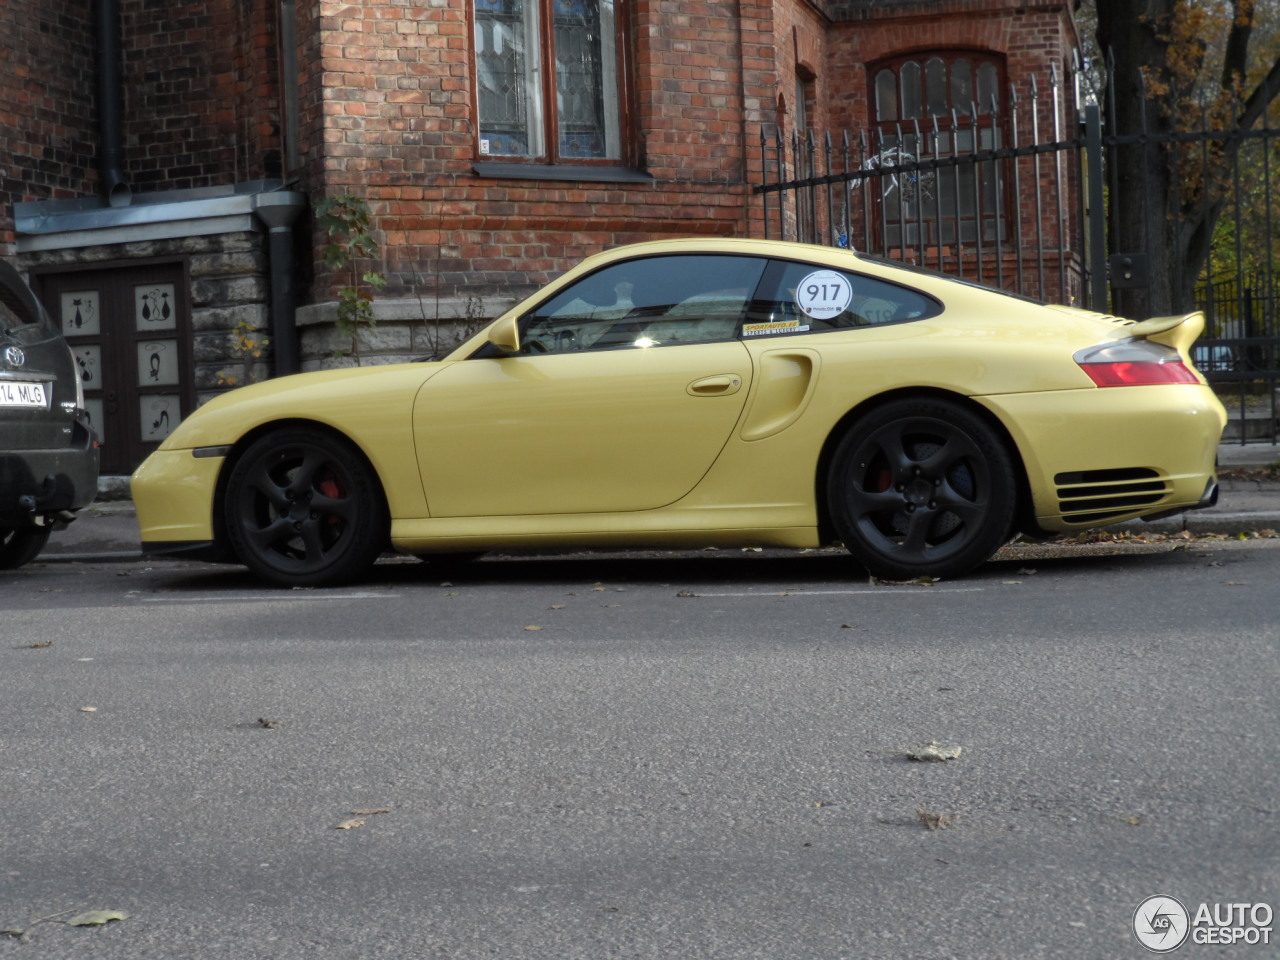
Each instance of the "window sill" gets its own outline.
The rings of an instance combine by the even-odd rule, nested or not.
[[[559,165],[489,162],[477,162],[471,167],[477,176],[489,178],[570,181],[623,182],[652,183],[654,179],[650,174],[633,168],[589,165]]]

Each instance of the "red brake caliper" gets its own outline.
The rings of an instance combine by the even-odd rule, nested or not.
[[[331,474],[316,484],[317,491],[327,498],[336,500],[342,498],[342,492],[337,482]],[[339,516],[330,514],[327,518],[327,522],[331,525],[336,525],[341,522]]]

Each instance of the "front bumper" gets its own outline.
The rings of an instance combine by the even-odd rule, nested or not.
[[[209,548],[216,541],[214,507],[219,478],[225,458],[218,456],[196,457],[191,449],[160,450],[151,454],[131,477],[131,491],[136,510],[144,553],[184,553],[189,556]]]

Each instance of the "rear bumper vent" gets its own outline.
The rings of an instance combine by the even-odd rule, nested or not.
[[[1092,524],[1103,523],[1129,515],[1158,503],[1171,493],[1171,486],[1154,469],[1134,467],[1121,469],[1068,472],[1057,474],[1054,479],[1059,510],[1065,521],[1075,524]]]

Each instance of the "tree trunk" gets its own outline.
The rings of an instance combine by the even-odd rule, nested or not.
[[[1172,153],[1167,143],[1149,142],[1114,147],[1109,154],[1109,247],[1115,254],[1146,256],[1145,285],[1126,286],[1123,277],[1113,275],[1115,313],[1139,319],[1176,310],[1173,288],[1173,265],[1178,262],[1175,246],[1178,185],[1174,178]],[[1109,60],[1106,110],[1111,134],[1164,134],[1172,130],[1170,121],[1151,85],[1161,83],[1168,52],[1167,30],[1160,29],[1170,19],[1175,0],[1110,0],[1098,4],[1098,39]]]

